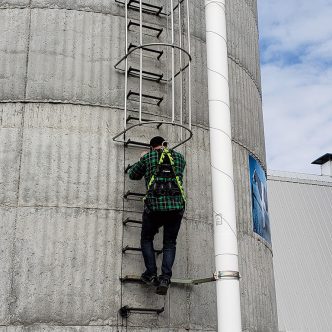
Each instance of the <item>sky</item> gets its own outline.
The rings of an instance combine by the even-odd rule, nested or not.
[[[260,45],[261,69],[263,97],[263,109],[267,158],[267,169],[315,174],[320,174],[320,166],[310,163],[325,153],[332,153],[332,0],[258,0]]]

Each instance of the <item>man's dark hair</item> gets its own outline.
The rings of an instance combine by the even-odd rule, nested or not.
[[[152,148],[156,148],[155,147],[163,145],[163,144],[165,141],[165,139],[164,138],[160,136],[155,136],[157,137],[153,137],[150,141],[150,145]]]

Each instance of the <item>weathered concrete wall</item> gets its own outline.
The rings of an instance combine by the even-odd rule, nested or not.
[[[261,94],[259,59],[258,42],[257,9],[257,4],[255,0],[246,1],[240,0],[227,1],[228,39],[230,90],[232,122],[233,150],[235,186],[235,192],[237,204],[237,215],[239,238],[241,285],[242,322],[244,331],[278,331],[276,300],[272,258],[272,249],[270,245],[253,232],[249,173],[248,166],[248,155],[252,153],[261,163],[266,171],[266,164]]]
[[[120,283],[119,275],[139,274],[143,271],[141,254],[120,253],[123,245],[139,245],[139,227],[122,226],[122,220],[130,216],[140,218],[142,202],[121,199],[125,190],[144,191],[143,183],[130,182],[122,170],[139,158],[141,150],[124,148],[112,142],[112,136],[122,130],[124,76],[112,67],[124,53],[124,10],[113,1],[27,0],[0,0],[0,166],[0,230],[3,235],[0,247],[0,331],[12,332],[31,331],[117,331],[117,326],[133,331],[214,331],[216,327],[214,284],[178,287],[174,285],[165,299],[154,294],[152,289],[141,285]],[[265,155],[257,42],[257,24],[256,1],[233,0],[228,2],[227,12],[229,45],[229,61],[236,189],[241,271],[241,294],[244,331],[276,331],[276,312],[271,248],[252,233],[248,169],[248,153],[253,153],[265,165]],[[186,186],[188,193],[188,204],[178,241],[177,258],[174,268],[174,278],[190,278],[210,276],[214,269],[208,122],[204,8],[203,0],[192,2],[193,110],[194,138],[180,149],[187,158]],[[125,304],[146,307],[165,307],[165,312],[160,316],[132,314],[127,321],[121,319],[116,311]],[[167,106],[144,108],[145,115],[167,116]],[[135,131],[135,137],[146,140],[158,131],[146,128]],[[159,132],[171,139],[179,134],[171,128],[162,127]],[[162,94],[168,89],[147,83],[145,89]],[[155,18],[147,17],[154,24],[164,24]],[[156,246],[161,247],[160,234]]]

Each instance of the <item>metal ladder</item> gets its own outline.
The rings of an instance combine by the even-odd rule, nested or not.
[[[189,0],[114,0],[125,9],[125,54],[113,67],[124,75],[124,115],[123,130],[113,137],[114,142],[123,143],[125,160],[124,173],[124,186],[123,205],[124,211],[131,211],[136,203],[142,204],[142,198],[146,195],[139,190],[130,188],[132,184],[126,176],[131,164],[126,165],[126,160],[132,156],[139,147],[145,149],[150,145],[136,137],[138,132],[142,128],[153,131],[156,135],[163,128],[174,131],[178,139],[173,141],[171,148],[177,148],[192,138],[191,121],[191,65],[190,42]],[[122,318],[127,319],[131,313],[140,313],[158,315],[164,311],[164,307],[144,307],[130,306],[122,302],[125,284],[133,283],[137,284],[141,283],[140,276],[123,273],[124,267],[124,261],[128,260],[130,255],[134,255],[141,251],[141,247],[129,245],[123,238],[131,231],[140,229],[142,222],[131,216],[123,220],[122,268],[120,280],[122,284],[121,289],[121,306],[119,313]],[[172,279],[172,285],[193,285],[216,280],[213,276],[207,278],[194,280],[188,279]],[[163,251],[159,250],[154,250],[158,256]],[[143,206],[139,206],[136,210],[142,210]]]
[[[147,147],[148,143],[135,140],[135,129],[142,126],[154,127],[158,130],[163,126],[171,126],[178,129],[180,139],[170,148],[176,148],[191,139],[192,135],[191,126],[191,68],[190,39],[189,0],[158,0],[159,4],[154,4],[158,1],[140,0],[115,0],[115,2],[124,7],[125,15],[125,55],[114,65],[115,69],[124,74],[124,117],[123,130],[113,137],[114,141],[134,146]],[[159,94],[154,92],[171,89],[170,93]],[[147,17],[151,18],[146,22],[142,21]],[[143,111],[149,107],[149,112]],[[187,99],[184,104],[184,95]],[[146,119],[142,114],[146,113]],[[156,67],[151,69],[145,67]],[[145,91],[148,86],[149,91]]]

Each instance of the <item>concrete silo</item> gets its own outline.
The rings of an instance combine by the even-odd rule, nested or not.
[[[189,79],[187,69],[183,73],[183,89],[174,91],[176,111],[183,107],[183,124],[189,126],[188,109],[191,101],[192,139],[180,147],[187,160],[186,185],[188,197],[187,209],[180,233],[174,275],[181,284],[174,284],[166,298],[156,296],[153,290],[137,282],[121,282],[119,278],[143,272],[141,254],[124,248],[139,246],[139,224],[122,222],[126,220],[139,220],[143,202],[135,197],[122,197],[129,192],[144,192],[143,183],[130,183],[124,171],[141,153],[140,149],[113,142],[112,138],[124,129],[124,73],[113,68],[125,53],[125,7],[120,1],[66,0],[0,0],[0,117],[0,217],[0,225],[2,234],[0,264],[0,331],[151,331],[216,330],[216,311],[215,286],[213,282],[187,286],[183,281],[211,276],[214,270],[208,114],[204,2],[200,0],[190,0],[191,52],[191,99],[189,92]],[[234,169],[240,256],[242,326],[245,331],[277,331],[277,323],[271,246],[253,232],[248,164],[248,154],[255,156],[265,168],[265,154],[260,85],[256,1],[233,0],[227,2],[228,49]],[[143,83],[148,95],[168,96],[161,105],[143,105],[142,110],[144,117],[170,119],[172,88],[168,81],[158,85],[151,81]],[[181,141],[181,131],[171,125],[159,128],[139,127],[133,137],[146,142],[152,133],[159,132],[168,137],[171,143]],[[171,39],[168,16],[161,17],[144,11],[145,22],[156,28],[164,28],[163,35],[143,38],[159,38],[164,41]],[[163,59],[144,60],[144,64],[170,73],[171,49],[167,48]],[[131,311],[128,318],[121,317],[118,310],[126,305],[132,308],[164,309],[163,313]],[[137,10],[129,7],[128,18],[135,22]],[[169,1],[143,1],[157,7]],[[130,33],[135,43],[137,25],[133,24]],[[135,115],[135,104],[128,104],[129,110]],[[185,23],[178,24],[176,29],[186,30]],[[129,84],[137,84],[137,78],[131,77]],[[188,49],[188,40],[184,38],[184,48]],[[130,1],[133,8],[140,2]],[[177,112],[174,120],[181,121]],[[175,66],[180,59],[177,52]]]

